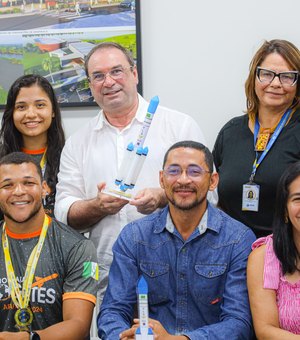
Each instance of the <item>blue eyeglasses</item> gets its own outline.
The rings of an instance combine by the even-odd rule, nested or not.
[[[178,179],[182,174],[185,171],[187,176],[191,179],[196,180],[194,179],[198,179],[207,173],[211,173],[210,171],[206,170],[201,167],[197,165],[189,165],[185,170],[180,167],[179,165],[170,165],[170,166],[163,170],[165,176],[171,179]]]

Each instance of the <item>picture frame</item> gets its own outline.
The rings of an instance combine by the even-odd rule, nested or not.
[[[60,106],[64,107],[87,106],[96,105],[90,90],[84,67],[84,60],[89,51],[97,44],[106,41],[117,42],[131,51],[136,63],[139,75],[138,93],[142,94],[141,34],[140,25],[140,0],[26,0],[0,0],[0,68],[1,72],[0,85],[0,108],[5,106],[8,91],[12,83],[19,77],[25,74],[38,74],[47,78],[54,88]]]

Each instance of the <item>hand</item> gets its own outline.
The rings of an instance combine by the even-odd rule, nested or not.
[[[138,212],[142,213],[143,214],[149,214],[156,210],[157,208],[164,207],[167,203],[167,202],[164,190],[160,188],[147,188],[138,192],[137,194],[131,202],[130,200],[130,204],[136,206]]]
[[[159,321],[149,318],[149,327],[151,327],[153,331],[155,340],[185,340],[189,339],[189,338],[183,335],[173,335],[169,334]]]
[[[98,191],[97,198],[99,209],[105,213],[105,215],[113,215],[119,212],[128,202],[127,200],[121,199],[101,192],[105,188],[106,184],[104,182],[99,184],[98,185]]]
[[[152,330],[154,334],[154,339],[157,340],[184,340],[188,339],[187,337],[183,336],[177,336],[169,334],[162,325],[159,321],[153,319],[149,319],[149,326]],[[134,340],[135,338],[135,334],[136,330],[139,326],[139,319],[134,319],[134,324],[130,329],[126,330],[120,334],[120,339],[123,340]]]
[[[0,340],[29,340],[30,338],[30,336],[28,332],[0,332]]]
[[[139,326],[139,319],[134,319],[134,324],[131,328],[124,331],[119,335],[119,338],[122,340],[135,340],[135,336],[136,330]]]

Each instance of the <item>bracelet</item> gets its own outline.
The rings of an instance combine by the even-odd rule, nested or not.
[[[30,336],[29,340],[40,340],[40,338],[39,334],[33,331],[29,332],[28,332]]]

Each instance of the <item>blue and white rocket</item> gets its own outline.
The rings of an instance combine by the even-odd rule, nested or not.
[[[144,277],[140,275],[140,277],[137,284],[137,290],[138,308],[139,322],[139,326],[136,331],[135,335],[135,339],[138,340],[153,340],[154,336],[151,328],[149,328],[148,321],[149,317],[148,310],[148,286],[146,281]]]
[[[149,104],[142,128],[135,144],[131,143],[128,144],[123,160],[114,183],[119,187],[120,191],[125,193],[129,189],[133,189],[135,185],[138,178],[139,174],[149,150],[148,151],[148,147],[143,147],[144,142],[146,138],[147,134],[158,105],[159,104],[159,100],[158,96],[154,96],[151,100]]]

